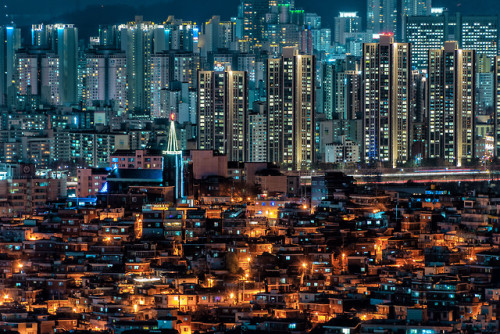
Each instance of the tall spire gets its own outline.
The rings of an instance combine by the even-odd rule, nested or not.
[[[175,121],[175,115],[171,113],[170,118],[171,122],[170,125],[170,129],[168,139],[167,151],[167,155],[176,155],[181,154],[181,152],[178,147],[177,137],[176,135],[175,124],[174,119]]]

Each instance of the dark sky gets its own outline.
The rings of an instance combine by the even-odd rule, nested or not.
[[[7,8],[0,8],[4,13],[0,17],[5,18],[6,14],[11,15],[18,26],[25,26],[33,23],[58,21],[65,23],[75,23],[81,28],[89,30],[97,24],[110,24],[119,23],[133,19],[134,14],[142,14],[145,18],[159,22],[170,15],[185,19],[190,19],[199,22],[217,13],[225,18],[236,15],[238,5],[241,0],[4,0],[0,3],[7,3]],[[319,13],[327,25],[340,10],[356,10],[362,13],[365,11],[366,0],[296,0],[297,7],[302,7],[307,11]],[[444,6],[453,11],[459,10],[465,13],[478,14],[498,14],[500,10],[500,0],[434,0],[434,6]]]

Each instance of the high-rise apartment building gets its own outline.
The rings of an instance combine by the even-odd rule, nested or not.
[[[107,98],[115,109],[120,110],[125,110],[128,108],[127,93],[127,80],[126,73],[127,75],[126,66],[127,68],[126,57],[122,54],[114,54],[109,57],[107,66],[108,72],[108,77],[107,77],[109,84],[107,88]]]
[[[407,162],[409,158],[410,102],[411,62],[411,52],[409,43],[395,43],[392,34],[381,35],[379,43],[368,43],[364,45],[362,64],[363,81],[362,92],[362,110],[364,122],[364,156],[366,164],[375,162],[390,163],[393,167]]]
[[[314,162],[315,106],[315,75],[316,70],[315,57],[310,55],[300,55],[295,47],[285,47],[280,58],[268,59],[267,78],[268,144],[267,149],[268,161],[281,164],[290,168],[299,169],[306,168]]]
[[[340,12],[338,16],[334,18],[334,42],[341,44],[345,44],[346,42],[345,34],[351,33],[355,33],[361,31],[361,17],[359,17],[357,12]]]
[[[460,47],[465,50],[475,50],[477,54],[483,54],[491,58],[496,57],[498,50],[498,16],[457,16],[457,21],[460,25],[456,24],[460,27]]]
[[[99,29],[99,39],[98,41],[100,46],[103,46],[113,48],[120,48],[119,37],[117,26],[113,25],[109,26],[101,26],[100,24]]]
[[[41,79],[41,102],[48,105],[56,106],[61,104],[61,88],[62,84],[60,76],[61,60],[57,55],[51,54],[45,54],[41,59],[41,69],[40,73]]]
[[[491,58],[497,55],[498,49],[498,16],[462,16],[461,14],[451,15],[447,12],[444,12],[439,15],[427,16],[415,16],[405,18],[404,37],[404,41],[412,44],[413,66],[418,69],[425,69],[427,65],[428,50],[443,47],[445,41],[453,40],[458,41],[459,47],[465,50],[474,50],[479,54],[484,54]]]
[[[78,76],[77,72],[78,66],[78,28],[71,26],[66,26],[57,30],[58,34],[57,53],[59,58],[60,78],[60,86],[61,104],[74,104],[78,102]]]
[[[375,33],[382,33],[380,32],[389,33],[395,33],[397,28],[398,16],[398,11],[397,0],[367,0],[367,23],[366,28],[373,31]]]
[[[56,106],[61,105],[61,90],[60,67],[60,60],[57,54],[49,52],[51,50],[28,50],[28,52],[19,52],[16,56],[16,69],[14,77],[16,88],[16,102],[18,106],[30,109],[37,109],[41,104],[47,106]]]
[[[407,17],[416,16],[427,16],[431,14],[432,0],[402,0],[402,6],[401,8],[403,17],[404,16],[409,16]]]
[[[401,32],[398,36],[404,39],[406,34],[405,27],[409,17],[413,17],[417,16],[422,17],[427,17],[431,15],[432,5],[432,0],[401,0],[400,17],[401,19],[398,26],[398,33]]]
[[[341,119],[345,120],[356,119],[361,110],[360,104],[361,84],[361,73],[359,65],[359,60],[355,57],[351,55],[347,55],[345,59],[341,59],[323,64],[322,68],[323,108],[326,119]]]
[[[429,51],[428,80],[428,158],[435,159],[444,159],[445,162],[459,166],[465,161],[474,159],[475,87],[475,51],[458,49],[458,42],[446,42],[443,49]]]
[[[317,52],[322,52],[320,51],[328,52],[331,50],[332,46],[332,33],[331,29],[327,28],[324,28],[320,29],[316,29],[312,30],[313,45],[313,49]]]
[[[141,17],[136,17],[136,21],[120,27],[121,49],[126,52],[127,64],[127,84],[128,88],[127,93],[128,109],[135,112],[145,113],[149,113],[150,109],[150,84],[151,76],[150,69],[151,57],[153,50],[153,33],[156,26],[149,22],[144,22]]]
[[[410,150],[412,159],[418,163],[421,159],[425,157],[425,152],[427,140],[426,121],[427,117],[426,106],[427,86],[428,80],[427,82],[426,74],[418,70],[413,70],[412,73],[410,100],[410,118],[411,122],[410,127],[411,131],[410,138]]]
[[[319,15],[315,13],[305,13],[304,16],[304,24],[312,29],[320,29],[321,27],[322,21],[322,17]]]
[[[247,161],[247,147],[246,126],[248,106],[248,77],[246,72],[242,71],[234,71],[221,65],[216,67],[213,71],[198,71],[198,124],[199,128],[198,139],[198,148],[204,150],[215,150],[227,155],[229,161]]]
[[[21,46],[21,30],[18,28],[2,26],[4,27],[0,27],[0,105],[3,106],[9,104],[8,98],[9,94],[13,97],[15,90],[13,83],[15,76],[16,65],[15,64],[15,55]]]
[[[166,22],[164,22],[162,26],[158,26],[157,29],[165,39],[164,50],[173,50],[198,53],[199,33],[199,29],[194,22],[184,21],[180,19],[176,19],[172,16],[169,16]],[[160,51],[163,49],[155,47],[155,53]]]
[[[494,78],[493,63],[495,58],[490,58],[483,54],[478,54],[476,58],[476,115],[490,115],[493,109],[494,101]]]
[[[253,103],[253,110],[249,112],[248,121],[248,142],[249,156],[248,161],[253,162],[267,162],[267,138],[268,134],[267,127],[267,122],[266,103],[259,101]]]
[[[170,80],[171,82],[170,67],[171,56],[167,53],[160,53],[152,56],[151,59],[151,71],[150,69],[151,77],[150,83],[151,105],[151,116],[157,118],[169,118],[169,113],[162,110],[162,96],[161,91],[169,88]]]
[[[197,71],[199,67],[200,62],[199,55],[192,53],[194,52],[176,51],[171,51],[170,54],[170,62],[169,60],[170,68],[169,73],[171,81],[176,81],[188,83],[188,87],[191,89],[197,88]]]
[[[242,9],[243,13],[243,37],[252,43],[257,43],[261,41],[263,34],[265,18],[265,14],[268,12],[270,4],[270,0],[243,0],[241,4]]]
[[[105,106],[111,106],[116,110],[125,110],[127,106],[126,58],[125,53],[115,50],[94,50],[94,52],[88,52],[86,58],[86,69],[84,89],[84,102],[87,107],[100,105]]]
[[[170,89],[171,83],[174,81],[187,84],[189,89],[196,88],[196,72],[198,68],[198,57],[191,52],[173,51],[163,51],[165,52],[156,53],[151,56],[150,67],[150,71],[151,78],[149,82],[151,98],[150,112],[153,117],[168,118],[170,113],[163,109],[161,105],[165,103],[165,100],[162,96],[163,91]]]
[[[494,89],[493,94],[494,101],[493,108],[493,121],[494,119],[493,125],[494,125],[493,129],[494,135],[493,133],[494,139],[494,152],[495,156],[500,156],[500,56],[496,56],[494,59],[493,66],[494,73],[493,82]]]
[[[16,69],[14,78],[16,90],[16,98],[18,104],[26,106],[29,105],[33,107],[34,97],[38,97],[40,93],[39,74],[40,65],[39,56],[35,54],[23,53],[18,53],[16,56]]]
[[[166,118],[173,114],[177,117],[175,117],[179,124],[189,123],[193,124],[197,124],[196,106],[197,100],[197,91],[194,89],[189,89],[187,82],[182,83],[175,81],[170,84],[168,89],[164,89],[160,91],[160,118]],[[181,135],[182,137],[182,130]]]
[[[78,132],[62,132],[56,136],[56,141],[61,140],[68,143],[61,145],[56,142],[56,156],[65,156],[69,157],[71,162],[86,167],[99,167],[103,168],[109,166],[109,156],[115,152],[115,140],[116,134],[84,132]],[[64,152],[64,150],[69,150],[69,152]],[[57,151],[59,148],[61,151]]]
[[[405,37],[405,42],[411,43],[412,47],[412,65],[418,69],[427,69],[428,50],[442,46],[444,42],[448,37],[448,30],[446,27],[446,21],[444,16],[413,16],[406,18]]]
[[[235,29],[236,25],[235,22],[229,21],[221,21],[219,16],[214,16],[204,24],[199,46],[203,54],[216,51],[219,49],[229,49],[232,47],[232,43],[236,40]]]
[[[59,59],[58,64],[59,95],[58,104],[74,104],[78,102],[78,30],[73,24],[63,24],[45,25],[41,24],[32,26],[32,42],[33,46],[55,53]],[[53,97],[51,100],[54,101]]]

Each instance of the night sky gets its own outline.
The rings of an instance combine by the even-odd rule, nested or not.
[[[0,16],[5,18],[5,14],[11,15],[18,26],[26,26],[32,23],[51,22],[74,23],[81,29],[83,34],[91,32],[97,24],[111,24],[120,23],[132,20],[135,14],[141,14],[147,19],[160,22],[170,14],[186,20],[190,19],[199,22],[216,14],[221,15],[224,19],[236,15],[238,5],[241,0],[166,0],[162,1],[156,0],[1,0],[8,5],[7,12]],[[319,13],[323,18],[324,23],[328,26],[340,10],[358,10],[362,16],[365,11],[366,0],[296,0],[297,7],[303,7],[306,11]],[[445,6],[451,11],[459,11],[472,14],[500,14],[500,2],[496,0],[464,0],[460,2],[453,0],[434,0],[433,5],[436,7]]]

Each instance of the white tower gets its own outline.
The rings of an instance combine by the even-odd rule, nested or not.
[[[166,154],[164,171],[165,179],[170,184],[175,184],[175,198],[180,199],[184,197],[184,175],[182,157],[182,152],[183,151],[179,150],[175,127],[175,114],[170,114],[170,127]]]

